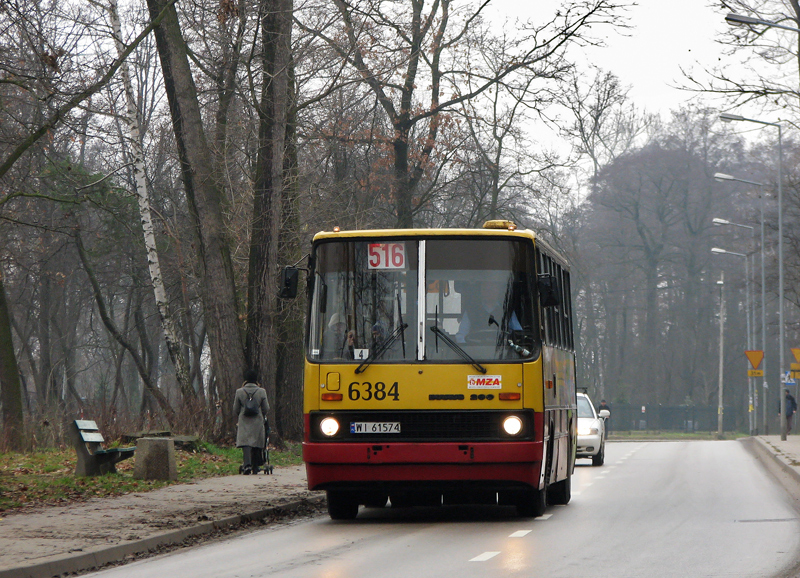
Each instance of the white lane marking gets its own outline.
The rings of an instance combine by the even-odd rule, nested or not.
[[[484,552],[484,553],[469,560],[471,562],[483,562],[488,560],[494,557],[501,552]]]
[[[552,514],[545,514],[543,515],[538,517],[533,521],[543,521],[547,520],[552,517]]]
[[[525,536],[531,532],[533,530],[521,530],[513,533],[508,536],[511,538],[520,538]]]

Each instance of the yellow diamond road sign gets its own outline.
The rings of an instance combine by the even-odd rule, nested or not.
[[[797,362],[800,362],[800,348],[791,348],[791,350]]]
[[[762,360],[763,360],[764,354],[763,350],[746,350],[745,353],[753,368],[754,369],[758,369]]]

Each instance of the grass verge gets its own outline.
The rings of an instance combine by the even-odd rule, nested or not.
[[[702,440],[718,440],[717,432],[686,432],[664,431],[630,431],[612,432],[608,436],[608,441],[638,441],[642,440],[663,441]],[[736,432],[724,432],[724,439],[732,440],[747,436],[747,434]]]
[[[133,492],[148,491],[166,486],[172,482],[137,480],[133,478],[134,459],[125,460],[117,464],[117,473],[93,477],[76,477],[74,473],[76,462],[75,450],[70,447],[29,453],[0,453],[0,514],[37,506],[64,505],[97,497],[115,496]],[[179,483],[202,478],[237,474],[241,459],[241,449],[201,443],[199,450],[190,452],[177,450],[176,457]],[[287,451],[270,451],[270,462],[276,466],[296,465],[302,463],[300,444],[287,443]]]

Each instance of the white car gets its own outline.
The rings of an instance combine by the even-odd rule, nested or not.
[[[577,458],[591,458],[593,467],[603,465],[604,459],[606,435],[605,430],[605,418],[610,416],[609,410],[601,410],[598,414],[588,396],[584,393],[577,393],[578,425]]]

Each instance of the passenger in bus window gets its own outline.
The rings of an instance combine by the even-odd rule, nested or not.
[[[347,325],[344,317],[341,313],[337,312],[332,314],[328,323],[328,327],[323,334],[323,350],[326,357],[336,357],[344,359],[354,359],[355,335],[353,330],[347,330]]]
[[[373,324],[371,329],[372,339],[371,348],[376,349],[382,345],[385,339],[385,333],[383,327],[380,323]]]
[[[469,306],[465,308],[456,337],[457,343],[464,343],[475,340],[484,341],[491,337],[494,342],[498,335],[497,331],[521,330],[522,328],[516,315],[513,311],[507,321],[507,326],[503,325],[506,316],[505,307],[506,284],[502,282],[490,281],[483,281],[480,285],[479,304],[471,308]],[[462,303],[466,302],[462,297]],[[475,300],[465,300],[469,302]]]

